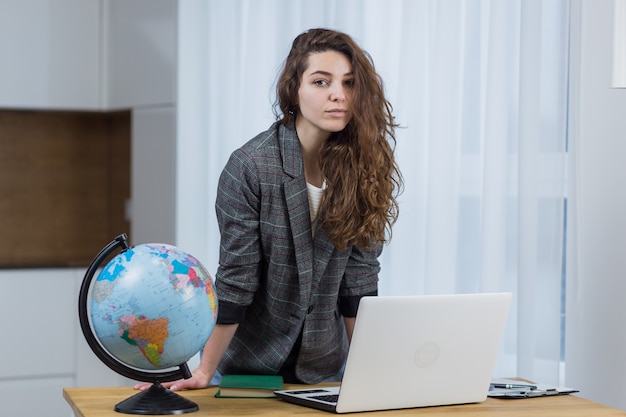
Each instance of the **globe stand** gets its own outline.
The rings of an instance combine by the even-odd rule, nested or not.
[[[179,395],[168,389],[163,387],[159,382],[155,382],[150,388],[135,395],[119,403],[115,407],[115,411],[127,414],[152,415],[164,415],[183,414],[198,411],[197,404],[180,395]]]

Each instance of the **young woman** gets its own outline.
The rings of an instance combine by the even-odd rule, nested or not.
[[[402,186],[402,178],[393,156],[395,123],[379,77],[369,56],[346,34],[326,29],[313,29],[299,35],[294,41],[277,86],[277,122],[233,153],[220,177],[216,207],[221,236],[220,257],[216,280],[219,303],[218,323],[203,351],[200,365],[193,373],[193,378],[163,385],[174,390],[207,387],[219,374],[281,374],[286,382],[315,383],[337,377],[344,363],[360,297],[377,294],[379,256],[399,213],[396,197]],[[138,383],[137,388],[143,389],[150,385]]]

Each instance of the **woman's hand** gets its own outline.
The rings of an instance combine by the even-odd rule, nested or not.
[[[176,391],[188,389],[199,389],[206,388],[210,385],[211,376],[201,369],[197,368],[192,373],[192,377],[188,379],[182,379],[170,382],[163,383],[162,386],[171,390],[172,391]],[[151,387],[152,383],[142,382],[134,386],[134,389],[143,391]]]
[[[200,389],[208,387],[219,362],[223,356],[238,327],[238,324],[217,324],[207,342],[202,353],[200,366],[192,372],[192,377],[188,379],[182,379],[171,382],[163,383],[162,386],[173,391],[188,389]],[[144,382],[135,385],[134,388],[142,391],[147,389],[153,384]]]

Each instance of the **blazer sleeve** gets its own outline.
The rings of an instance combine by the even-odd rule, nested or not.
[[[259,285],[260,273],[260,265],[262,257],[259,228],[261,200],[259,182],[253,158],[241,148],[233,152],[220,177],[218,186],[216,204],[216,214],[221,237],[220,244],[219,266],[216,275],[216,284],[220,305],[220,316],[217,322],[241,322],[245,314],[245,308],[250,304]]]
[[[357,310],[360,297],[377,295],[378,289],[378,275],[380,271],[380,264],[378,258],[382,252],[382,243],[372,248],[361,248],[354,246],[349,257],[339,293],[339,304],[341,312],[344,317],[355,317]]]

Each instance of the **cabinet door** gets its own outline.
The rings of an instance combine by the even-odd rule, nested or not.
[[[101,107],[100,99],[101,75],[101,21],[99,0],[3,0],[0,4],[0,54],[2,61],[0,68],[0,107],[10,108],[93,109]]]
[[[71,270],[61,269],[46,269],[30,270],[0,270],[0,305],[2,342],[0,346],[0,358],[4,358],[0,367],[0,386],[2,402],[0,406],[0,414],[4,416],[69,416],[69,409],[62,399],[61,392],[62,388],[73,384],[73,377],[75,373],[77,305],[75,285],[76,280]]]
[[[112,109],[140,107],[175,103],[176,93],[177,43],[177,2],[173,0],[108,0],[105,4],[107,26],[105,42],[107,46],[106,55],[107,59],[104,98],[105,106]]]
[[[131,385],[135,382],[118,375],[106,367],[92,352],[86,342],[79,325],[78,312],[78,295],[85,268],[43,268],[39,269],[0,269],[0,332],[2,336],[0,346],[0,416],[71,416],[71,409],[62,396],[63,387],[76,387]]]

